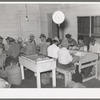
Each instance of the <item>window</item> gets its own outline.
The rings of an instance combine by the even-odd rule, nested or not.
[[[100,38],[100,16],[83,16],[85,17],[82,16],[80,17],[78,17],[78,35],[92,36],[97,37],[99,36]]]
[[[90,31],[90,17],[78,17],[78,34],[81,35],[89,35]]]
[[[98,38],[100,38],[100,16],[79,16],[81,17],[77,17],[78,26],[77,24],[78,28],[78,36],[81,36],[79,35],[83,36],[84,42],[88,47],[89,50],[89,42],[90,44],[89,37],[92,36]]]

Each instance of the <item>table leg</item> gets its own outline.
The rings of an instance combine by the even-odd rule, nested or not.
[[[25,79],[24,74],[24,67],[21,65],[20,64],[21,70],[22,79]]]
[[[100,59],[97,64],[98,70],[97,68],[98,72],[97,70],[98,74],[98,80],[100,80]]]
[[[41,84],[40,77],[40,72],[37,72],[37,88],[41,88]]]
[[[56,87],[56,70],[54,68],[52,71],[52,81],[53,87]]]
[[[98,68],[96,67],[98,67],[96,63],[95,67],[96,71],[95,70],[96,78],[97,80],[98,78]],[[98,62],[97,61],[97,63],[98,63]]]
[[[64,73],[65,77],[65,87],[67,87],[69,78],[69,75],[67,71],[65,75]]]

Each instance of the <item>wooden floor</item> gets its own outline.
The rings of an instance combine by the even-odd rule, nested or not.
[[[26,70],[25,73],[25,80],[22,81],[21,85],[17,86],[16,85],[12,85],[11,88],[36,88],[36,77],[35,77],[33,72],[29,70]],[[83,83],[81,83],[87,87],[85,88],[100,88],[100,81],[96,80],[97,79],[93,79],[87,82]],[[57,84],[56,88],[66,88],[64,85],[64,79],[57,79]],[[42,88],[53,88],[52,85],[52,79],[50,83],[45,85],[41,84],[42,86]]]

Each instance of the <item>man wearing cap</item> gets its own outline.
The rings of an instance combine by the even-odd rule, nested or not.
[[[40,37],[41,42],[39,46],[40,48],[40,52],[38,53],[45,55],[46,55],[46,46],[47,48],[46,40],[46,36],[43,34],[41,34]]]
[[[25,54],[28,55],[35,54],[36,52],[36,43],[34,39],[35,38],[33,34],[30,34],[29,39],[29,40],[26,44],[25,50]]]

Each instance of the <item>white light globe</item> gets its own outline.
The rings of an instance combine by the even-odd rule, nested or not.
[[[54,12],[52,16],[52,21],[53,19],[54,23],[59,24],[63,23],[64,19],[65,21],[65,16],[63,12],[61,11],[57,11],[55,12]]]

